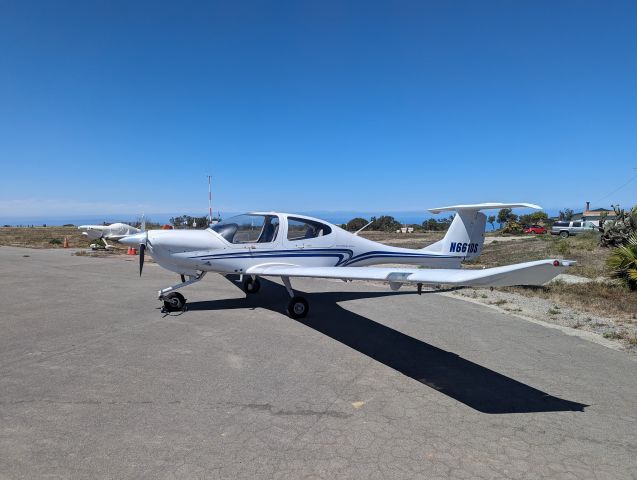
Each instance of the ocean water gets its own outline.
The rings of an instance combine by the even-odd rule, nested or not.
[[[140,215],[120,214],[107,214],[103,215],[79,215],[31,216],[26,217],[8,216],[0,216],[0,225],[29,225],[40,226],[45,224],[49,226],[60,226],[66,224],[80,225],[87,224],[96,224],[121,222],[126,223],[134,223],[140,219]],[[374,212],[359,212],[308,211],[304,212],[293,212],[314,217],[339,225],[357,217],[369,219],[373,216],[379,217],[385,215],[391,215],[402,223],[420,223],[433,216],[427,212],[394,212],[390,211]],[[159,223],[168,223],[170,218],[182,215],[185,213],[153,213],[145,215],[146,219]],[[244,212],[220,212],[222,218],[227,218]],[[203,216],[207,213],[188,212],[184,214],[194,216]],[[443,218],[442,214],[436,217]]]
[[[114,222],[135,223],[140,219],[140,215],[122,214],[85,215],[64,214],[54,215],[32,216],[21,217],[4,215],[0,214],[0,226],[6,225],[15,226],[40,226],[44,225],[51,226],[60,226],[66,224],[80,225],[89,224],[116,223]],[[450,211],[440,215],[433,215],[426,211],[394,211],[389,210],[375,212],[365,211],[315,211],[293,212],[322,219],[328,222],[339,225],[357,217],[368,219],[374,216],[379,217],[385,215],[391,215],[398,221],[404,224],[419,224],[430,218],[442,219],[450,215]],[[186,214],[193,216],[205,216],[206,212],[183,212],[181,213],[150,213],[145,215],[146,219],[160,224],[169,223],[170,218]],[[223,219],[245,212],[220,212]],[[550,216],[555,215],[557,211],[545,210]],[[520,208],[518,214],[529,213]],[[487,224],[487,230],[491,226]]]

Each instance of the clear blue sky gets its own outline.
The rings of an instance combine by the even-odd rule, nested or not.
[[[344,210],[418,210],[446,204],[485,201],[531,201],[549,208],[581,207],[587,199],[598,205],[637,203],[637,180],[604,198],[637,172],[637,2],[539,1],[266,2],[16,1],[0,0],[0,216],[162,212],[205,213],[207,205],[206,173],[214,176],[215,210],[277,209],[291,211]]]

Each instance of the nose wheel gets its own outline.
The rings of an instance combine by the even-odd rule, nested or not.
[[[172,292],[167,294],[162,298],[163,302],[163,310],[166,312],[170,312],[185,311],[186,299],[181,293],[177,292]]]

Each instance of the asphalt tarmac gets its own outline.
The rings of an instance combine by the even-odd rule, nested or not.
[[[637,479],[637,363],[624,353],[468,302],[429,292],[420,296],[411,290],[395,293],[376,285],[307,279],[292,284],[311,304],[309,317],[299,322],[286,316],[287,293],[280,283],[262,280],[261,292],[248,298],[229,280],[213,274],[183,291],[190,309],[181,315],[162,315],[155,291],[178,281],[178,277],[148,262],[140,280],[135,257],[95,258],[72,256],[70,250],[34,250],[0,246],[0,478],[62,478],[363,479],[472,478]]]

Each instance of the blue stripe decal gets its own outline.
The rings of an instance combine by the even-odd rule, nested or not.
[[[303,250],[301,249],[287,250],[257,251],[243,252],[235,252],[220,254],[212,254],[189,257],[205,260],[243,259],[248,258],[273,258],[306,257],[336,257],[338,260],[335,266],[340,265],[352,257],[353,253],[350,249],[335,249],[328,248],[324,249],[319,249]]]
[[[460,258],[459,256],[451,255],[441,255],[429,253],[403,252],[381,251],[370,251],[354,256],[352,250],[348,249],[322,248],[324,249],[313,249],[273,250],[268,251],[264,250],[260,250],[244,252],[233,252],[214,254],[209,254],[189,257],[189,258],[205,260],[214,260],[256,258],[323,257],[336,257],[338,260],[335,266],[341,266],[350,265],[361,261],[379,258],[421,259],[447,259]]]
[[[445,259],[452,258],[458,258],[458,256],[446,255],[439,255],[427,253],[405,252],[379,251],[370,251],[353,257],[344,264],[349,265],[357,262],[374,258],[414,258],[412,259],[429,258]]]

